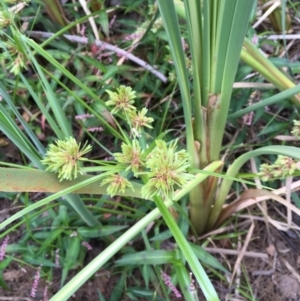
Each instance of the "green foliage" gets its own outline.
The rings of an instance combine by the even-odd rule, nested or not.
[[[79,5],[83,3],[62,5],[59,0],[53,9],[51,1],[43,1],[45,5],[41,8],[38,1],[13,6],[14,1],[2,1],[0,11],[1,44],[3,68],[0,73],[0,128],[6,143],[16,148],[20,156],[16,164],[0,149],[0,190],[13,192],[4,195],[6,199],[18,201],[23,207],[0,224],[1,238],[13,235],[16,228],[20,233],[16,242],[6,245],[6,258],[0,262],[0,285],[6,288],[3,272],[13,260],[22,265],[32,265],[50,282],[55,271],[60,267],[62,288],[50,300],[66,300],[103,266],[119,277],[112,293],[106,300],[122,300],[125,296],[130,299],[168,300],[178,287],[185,300],[198,300],[198,293],[195,287],[200,287],[207,300],[219,300],[215,289],[207,275],[208,271],[227,273],[223,265],[197,245],[190,242],[190,233],[201,234],[214,228],[223,212],[223,207],[234,180],[239,194],[243,188],[240,183],[255,185],[253,177],[266,181],[298,175],[299,149],[284,140],[275,146],[273,138],[279,135],[290,135],[290,120],[294,120],[293,139],[299,138],[298,104],[300,88],[289,79],[299,74],[299,66],[285,58],[266,59],[258,48],[266,44],[274,48],[274,55],[285,46],[276,41],[270,42],[261,38],[256,46],[249,41],[261,33],[249,27],[249,19],[255,17],[254,1],[160,0],[155,3],[125,0],[122,7],[105,8],[104,1],[90,1],[91,14],[87,16]],[[88,265],[85,260],[88,243],[106,246]],[[283,92],[279,92],[273,88],[266,91],[258,102],[252,96],[263,84],[265,78]],[[259,174],[239,173],[245,163],[256,156]],[[171,250],[165,250],[163,242],[173,237],[176,243]],[[252,88],[233,88],[234,80],[250,84]],[[46,192],[52,195],[37,199],[27,192]],[[112,13],[117,15],[116,26],[109,27]],[[67,277],[74,268],[79,272],[67,283]],[[137,69],[131,59],[134,55],[140,58]],[[218,161],[225,149],[227,157],[225,162]],[[155,77],[159,72],[168,73],[169,82],[164,75]],[[128,12],[141,17],[128,19]],[[254,70],[262,75],[247,77]],[[102,291],[98,292],[99,300],[105,300]],[[34,32],[35,28],[55,32]],[[269,188],[276,187],[276,182],[268,183]],[[108,195],[122,197],[110,200]],[[100,34],[102,41],[93,41]],[[255,140],[248,137],[254,133]],[[288,97],[294,104],[287,103]],[[291,72],[286,75],[284,68]],[[293,194],[295,202],[300,202]]]
[[[159,140],[155,140],[156,146],[150,151],[143,151],[139,141],[135,138],[128,144],[123,143],[121,147],[123,152],[114,154],[117,162],[116,168],[126,171],[132,171],[135,177],[142,175],[144,181],[144,185],[141,192],[143,197],[150,200],[155,195],[160,196],[164,199],[174,199],[176,189],[181,188],[190,180],[194,179],[193,175],[187,173],[187,170],[190,166],[190,157],[185,150],[176,151],[177,145],[177,140],[173,141],[167,146],[166,142]],[[46,170],[57,173],[60,181],[64,179],[69,180],[75,179],[78,173],[83,175],[84,169],[79,166],[78,161],[83,160],[82,156],[91,150],[91,146],[85,144],[81,150],[75,139],[71,137],[64,141],[58,140],[56,144],[51,144],[42,163],[48,166]],[[127,119],[128,126],[135,125],[133,133],[134,136],[141,137],[139,133],[143,126],[150,127],[147,123],[153,121],[153,118],[149,118],[145,116],[147,110],[143,112],[142,116],[137,120],[132,118],[132,114],[136,109],[133,105],[136,92],[129,87],[121,86],[117,93],[106,90],[111,99],[105,103],[114,107],[111,112],[115,114],[121,111],[125,120],[128,115],[130,120]],[[112,197],[120,192],[125,193],[127,188],[133,189],[133,185],[123,176],[118,173],[106,177],[101,181],[101,186],[108,185],[107,192]],[[112,166],[108,166],[107,171],[111,170]],[[143,144],[145,144],[145,137],[143,137]]]

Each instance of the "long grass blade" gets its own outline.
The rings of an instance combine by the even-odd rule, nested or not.
[[[36,170],[29,170],[14,168],[0,168],[0,191],[15,192],[43,192],[54,193],[59,192],[70,187],[92,178],[92,176],[86,175],[79,175],[75,180],[69,181],[65,181],[59,182],[57,175],[46,171]],[[94,182],[79,189],[72,191],[72,193],[83,194],[106,194],[107,186],[100,186],[100,179],[98,182]],[[140,192],[142,185],[138,183],[132,183],[134,190],[129,190],[123,193],[119,194],[123,196],[138,197],[142,196]]]
[[[187,145],[188,152],[194,157],[194,139],[191,115],[192,117],[191,104],[190,91],[188,78],[185,61],[185,58],[183,50],[178,21],[174,5],[173,0],[158,0],[158,3],[160,11],[164,24],[170,47],[170,49],[173,59],[178,79],[178,83],[180,87],[182,102],[184,109],[184,116],[186,129]],[[194,165],[195,160],[194,158],[193,165]]]
[[[236,118],[242,116],[250,112],[258,110],[258,109],[266,107],[284,100],[300,93],[300,85],[297,85],[292,88],[288,89],[268,98],[264,99],[259,102],[248,107],[238,111],[229,115],[228,114],[228,119],[231,119]]]

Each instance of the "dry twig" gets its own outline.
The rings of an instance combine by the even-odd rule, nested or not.
[[[128,52],[118,47],[99,40],[94,40],[94,44],[99,47],[113,52],[130,60],[134,62],[139,65],[153,74],[163,82],[166,83],[167,79],[162,73],[158,71],[153,67],[144,61],[135,56]],[[74,35],[63,35],[65,38],[72,42],[83,44],[89,44],[89,42],[88,38],[76,36]],[[53,33],[37,31],[32,31],[28,33],[30,37],[46,39],[51,37],[55,34]]]

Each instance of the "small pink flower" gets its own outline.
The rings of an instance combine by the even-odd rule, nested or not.
[[[192,293],[195,294],[196,294],[196,289],[194,283],[195,281],[193,279],[193,275],[194,274],[190,273],[190,279],[191,283],[190,284],[190,288],[189,288]]]
[[[86,28],[83,24],[80,31],[81,36],[85,37],[85,34]]]
[[[69,237],[76,237],[77,236],[77,232],[75,231],[69,235],[71,236]]]
[[[116,19],[116,15],[114,15],[109,24],[110,29],[114,23]]]
[[[258,45],[259,40],[257,35],[256,34],[252,37],[251,41],[254,45]]]
[[[84,241],[84,243],[83,241],[81,245],[87,248],[89,251],[93,249],[92,247],[88,242]]]
[[[40,271],[41,267],[40,266],[37,270],[36,274],[35,275],[33,284],[31,290],[30,297],[34,298],[36,295],[37,288],[39,283],[40,277]]]
[[[59,253],[60,249],[56,249],[55,254],[55,263],[56,267],[59,267],[60,266],[59,259],[60,261],[60,257]]]
[[[43,301],[48,301],[48,285],[46,285],[43,293]]]
[[[125,41],[135,40],[141,38],[143,34],[144,33],[133,33],[133,34],[126,36],[124,40]]]
[[[167,286],[168,286],[175,295],[176,298],[181,298],[182,296],[175,286],[173,284],[171,281],[171,277],[161,270],[161,276],[163,280],[166,285]]]
[[[0,248],[0,260],[1,262],[4,258],[6,251],[6,249],[8,244],[9,236],[6,236]]]
[[[250,113],[243,116],[243,123],[246,125],[251,125],[253,120],[254,114],[253,110],[251,113],[250,111]]]

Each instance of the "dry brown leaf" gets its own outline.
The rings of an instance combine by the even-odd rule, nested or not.
[[[214,226],[214,229],[218,227],[228,218],[234,213],[257,203],[267,200],[271,199],[275,200],[294,212],[300,216],[300,210],[296,207],[281,197],[269,191],[261,189],[249,189],[241,195],[241,197],[224,208],[221,213],[218,220]]]

